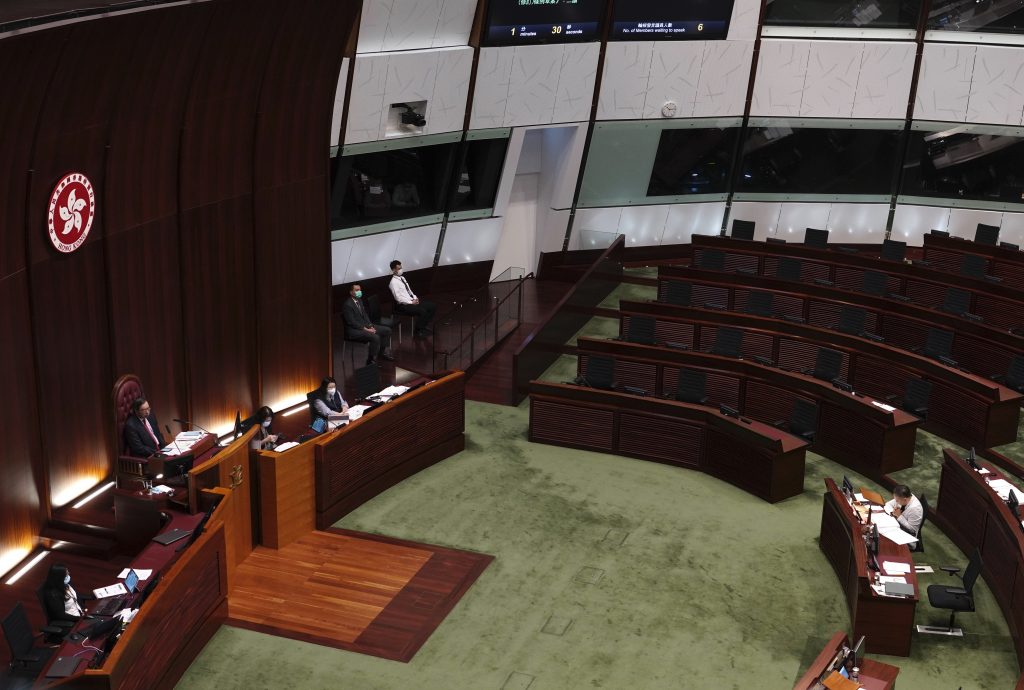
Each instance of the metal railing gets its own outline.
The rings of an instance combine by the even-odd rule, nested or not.
[[[454,303],[453,308],[436,322],[433,355],[435,371],[467,370],[489,352],[503,339],[518,328],[522,320],[522,291],[525,280],[534,277],[522,268],[510,267],[483,288]]]

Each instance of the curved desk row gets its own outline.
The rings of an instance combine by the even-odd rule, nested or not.
[[[709,303],[723,306],[732,311],[744,311],[751,291],[767,292],[773,296],[773,313],[784,318],[798,318],[810,325],[827,328],[836,326],[843,307],[856,307],[866,311],[865,329],[884,338],[888,344],[906,350],[925,346],[929,327],[953,331],[952,358],[961,368],[987,378],[1006,373],[1014,356],[1024,355],[1024,338],[983,322],[975,322],[940,310],[857,292],[807,283],[795,283],[771,277],[737,274],[725,276],[718,272],[676,267],[660,267],[658,283],[658,301],[667,302],[669,284],[679,281],[691,285],[691,303],[697,307]]]
[[[417,472],[464,449],[465,403],[465,381],[463,372],[455,372],[427,382],[397,398],[365,413],[362,417],[335,431],[326,433],[282,453],[261,451],[257,458],[260,488],[262,543],[277,549],[316,529],[325,529],[366,501]]]
[[[842,650],[850,648],[850,640],[844,632],[838,631],[831,638],[805,673],[794,686],[792,690],[815,690],[819,678],[831,663]],[[857,659],[860,670],[860,684],[867,690],[893,690],[899,671],[898,667],[868,659]],[[866,644],[870,646],[871,642],[869,638]]]
[[[780,259],[787,257],[802,260],[801,282],[813,283],[818,280],[830,281],[839,289],[860,290],[865,271],[876,271],[889,276],[888,289],[890,293],[903,295],[915,303],[929,307],[937,307],[943,304],[947,289],[952,286],[967,290],[972,294],[971,310],[986,322],[1005,329],[1024,327],[1024,293],[980,279],[957,276],[919,266],[873,258],[862,254],[849,254],[797,245],[781,245],[742,241],[729,238],[694,235],[693,240],[693,265],[699,266],[708,250],[718,250],[725,254],[724,270],[728,272],[740,271],[765,276],[774,276]]]
[[[873,404],[873,399],[841,391],[830,384],[800,373],[787,371],[753,362],[697,352],[611,340],[579,338],[579,375],[585,375],[590,355],[614,356],[616,362],[615,379],[618,385],[639,388],[659,397],[675,393],[679,369],[685,367],[706,372],[708,405],[716,409],[722,403],[754,419],[768,424],[789,419],[795,399],[800,398],[816,403],[819,407],[818,426],[811,449],[872,478],[880,479],[882,475],[913,466],[916,430],[922,420],[900,409],[889,412]]]
[[[1024,532],[1006,504],[986,483],[986,479],[1007,478],[988,462],[982,465],[990,474],[983,475],[972,469],[955,451],[943,450],[944,457],[935,519],[950,538],[964,553],[969,554],[976,548],[980,550],[984,565],[982,573],[1002,610],[1013,638],[1019,663],[1024,669]]]
[[[653,302],[621,301],[622,333],[627,332],[629,319],[634,315],[655,318],[658,342],[674,342],[699,350],[708,350],[713,346],[718,327],[731,327],[744,331],[742,354],[746,358],[763,357],[786,369],[804,370],[813,368],[818,348],[828,347],[844,354],[840,376],[858,391],[879,399],[895,396],[901,399],[908,379],[920,377],[933,383],[928,417],[921,427],[961,445],[986,448],[1015,442],[1022,395],[988,380],[945,366],[934,360],[866,339],[816,327],[731,312],[681,307]]]
[[[1002,278],[1007,286],[1024,291],[1024,253],[1016,249],[981,244],[961,238],[926,234],[924,238],[924,258],[933,264],[936,269],[954,273],[959,273],[963,256],[971,254],[983,257],[986,261],[985,270],[986,274]]]
[[[878,563],[898,562],[912,565],[910,573],[905,576],[908,583],[913,585],[915,591],[913,597],[891,597],[878,594],[871,588],[875,573],[869,568],[869,555],[862,534],[863,526],[855,511],[832,479],[826,479],[819,545],[833,568],[846,596],[854,639],[867,635],[872,653],[909,657],[914,626],[914,615],[920,592],[911,554],[907,546],[896,544],[883,537],[879,541]]]
[[[707,407],[575,386],[533,381],[530,390],[529,441],[628,456],[707,472],[772,503],[800,494],[803,487],[806,442],[766,424],[727,417]]]

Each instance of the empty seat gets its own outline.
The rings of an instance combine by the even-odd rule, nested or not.
[[[685,368],[681,368],[678,373],[676,399],[682,402],[697,404],[705,404],[709,401],[706,395],[706,383],[707,377],[705,372]]]
[[[744,311],[748,314],[764,317],[772,317],[774,312],[773,309],[773,294],[765,291],[751,291],[748,296]]]
[[[976,228],[974,243],[990,246],[997,246],[1000,230],[999,226],[995,226],[979,223]]]
[[[802,264],[800,260],[790,257],[779,257],[776,269],[776,277],[780,279],[798,282],[801,280]]]
[[[671,281],[667,283],[666,294],[666,299],[667,303],[679,306],[691,306],[691,298],[692,288],[691,284],[677,281]]]
[[[888,279],[885,274],[875,271],[864,271],[862,282],[862,288],[863,292],[873,295],[885,297],[888,293]]]
[[[815,403],[796,397],[788,424],[785,420],[775,422],[775,426],[786,429],[790,433],[801,438],[810,443],[814,442],[818,420],[818,407]]]
[[[903,262],[905,258],[907,245],[906,242],[887,239],[883,241],[883,243],[880,257],[885,260]]]
[[[631,316],[629,323],[626,340],[633,343],[649,345],[654,345],[656,342],[655,336],[656,322],[654,318],[645,316]]]
[[[954,332],[935,328],[928,328],[926,343],[924,350],[924,355],[937,359],[942,358],[951,359]]]
[[[810,373],[816,378],[830,382],[840,377],[843,358],[843,353],[829,348],[820,347],[816,355],[816,359],[814,368]]]
[[[755,223],[750,221],[735,219],[732,224],[732,230],[731,237],[735,239],[750,240],[754,240],[755,228]]]
[[[1024,356],[1016,355],[1012,359],[1006,373],[995,375],[991,377],[1005,386],[1019,392],[1024,393]]]
[[[369,365],[355,370],[354,374],[357,399],[363,399],[381,390],[381,385],[379,371],[377,365]]]
[[[806,228],[804,243],[807,246],[817,248],[827,248],[828,242],[829,232],[826,230],[811,228]]]
[[[837,328],[841,332],[853,335],[859,335],[865,332],[865,327],[867,316],[866,310],[860,308],[849,306],[844,306],[841,311]]]
[[[715,342],[711,350],[712,355],[713,354],[736,358],[740,357],[743,337],[743,332],[737,329],[725,327],[719,327],[716,333]]]
[[[941,310],[957,315],[961,315],[970,311],[971,292],[955,287],[949,287],[946,291],[943,303]]]
[[[611,357],[599,356],[589,356],[587,359],[587,365],[585,374],[582,381],[587,385],[593,388],[607,390],[613,390],[615,386],[614,381],[615,360]]]
[[[973,588],[977,579],[981,572],[983,563],[980,551],[975,549],[961,579],[961,586],[957,587],[940,584],[931,584],[927,589],[928,600],[932,607],[950,611],[948,627],[944,628],[935,626],[917,626],[918,632],[956,636],[963,636],[963,630],[954,628],[956,612],[975,612],[975,603],[973,597]],[[939,567],[943,571],[952,576],[960,572],[961,568],[951,567]]]
[[[966,254],[962,257],[961,264],[961,274],[969,277],[982,279],[985,277],[987,269],[987,260],[985,257],[973,254]]]
[[[720,271],[724,270],[725,262],[725,256],[721,251],[714,249],[703,249],[700,254],[698,260],[698,267],[702,269]]]

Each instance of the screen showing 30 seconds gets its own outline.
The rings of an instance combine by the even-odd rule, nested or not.
[[[663,40],[703,40],[726,39],[733,8],[733,0],[616,0],[613,12],[613,19],[610,39],[620,41]]]
[[[488,23],[483,43],[490,46],[541,43],[557,43],[599,40],[601,23],[605,13],[606,0],[488,0]]]

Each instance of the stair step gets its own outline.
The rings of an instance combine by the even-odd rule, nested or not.
[[[116,553],[117,545],[113,535],[97,534],[91,534],[79,530],[65,529],[51,525],[43,529],[40,535],[41,544],[46,548],[97,558],[108,559]]]

